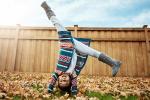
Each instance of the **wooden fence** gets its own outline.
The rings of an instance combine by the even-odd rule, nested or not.
[[[0,71],[23,72],[51,72],[54,70],[57,60],[59,48],[58,43],[58,36],[56,30],[52,27],[24,27],[26,26],[7,27],[1,26],[0,29]],[[142,28],[111,28],[89,27],[79,27],[76,25],[73,27],[67,27],[68,30],[71,31],[73,36],[77,37],[88,38],[92,39],[91,47],[102,52],[104,52],[114,58],[122,61],[123,63],[121,68],[117,76],[141,76],[145,77],[146,76],[150,77],[150,29],[145,26]],[[111,68],[107,65],[99,61],[95,58],[89,57],[84,69],[83,68],[82,74],[90,75],[111,76]]]

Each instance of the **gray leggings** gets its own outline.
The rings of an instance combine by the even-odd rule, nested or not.
[[[78,41],[74,38],[73,37],[74,45],[75,50],[79,51],[80,52],[94,57],[98,58],[101,53],[101,52],[98,51],[90,47],[89,47],[86,45]],[[64,27],[62,25],[56,17],[57,16],[52,16],[50,19],[50,20],[55,27],[56,27],[57,31],[66,31],[68,30]],[[77,55],[75,51],[74,51],[73,57],[71,63],[71,64],[68,70],[66,71],[69,73],[73,73],[76,63],[77,59]]]

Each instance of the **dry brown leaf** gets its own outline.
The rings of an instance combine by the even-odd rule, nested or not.
[[[91,99],[85,96],[85,94],[86,91],[91,91],[100,92],[101,94],[105,94],[109,93],[112,94],[117,97],[122,96],[135,95],[139,97],[146,98],[150,97],[150,78],[142,78],[122,77],[117,77],[113,78],[111,77],[87,76],[79,76],[78,79],[78,86],[79,92],[76,98],[79,99]],[[16,73],[4,72],[0,72],[0,92],[5,93],[6,95],[6,97],[11,98],[15,95],[20,95],[26,98],[31,97],[38,99],[43,98],[49,98],[51,95],[47,93],[47,86],[50,75],[49,73]],[[66,95],[59,97],[61,98],[55,97],[55,98],[59,100],[61,99],[59,98],[66,99],[70,99],[67,93]],[[90,98],[94,100],[97,98]],[[54,88],[54,91],[56,91],[56,88]]]

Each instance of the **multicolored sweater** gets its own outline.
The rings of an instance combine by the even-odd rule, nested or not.
[[[60,43],[60,49],[58,61],[57,66],[55,70],[52,74],[52,76],[50,80],[48,88],[48,92],[52,92],[55,84],[56,84],[56,82],[60,74],[64,73],[68,70],[71,63],[72,58],[74,49],[74,43],[72,35],[71,37],[71,32],[67,31],[61,31],[59,32],[58,32]],[[88,55],[82,53],[77,51],[76,49],[77,57],[77,62],[74,70],[77,76],[71,75],[71,80],[72,78],[71,83],[72,83],[71,86],[71,93],[74,95],[78,94],[77,93],[77,77],[80,73],[86,62]],[[91,39],[90,41],[90,39],[80,38],[74,38],[83,43],[84,43],[84,44],[89,46],[90,44]]]

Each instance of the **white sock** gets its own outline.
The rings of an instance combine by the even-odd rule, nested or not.
[[[99,58],[99,57],[101,53],[101,52],[98,51],[90,47],[89,47],[86,45],[80,42],[73,38],[74,43],[74,45],[75,43],[74,48],[80,52],[94,57]]]

